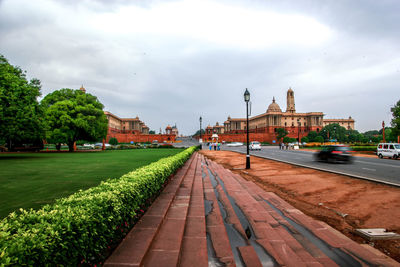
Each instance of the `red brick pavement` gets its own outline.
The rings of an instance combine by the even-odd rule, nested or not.
[[[290,205],[271,192],[264,192],[262,188],[196,153],[175,176],[142,218],[107,260],[104,266],[220,266],[296,266],[336,266],[340,265],[365,266],[400,266],[397,262],[369,246],[357,244],[326,224],[312,219]],[[324,244],[325,250],[320,246]]]

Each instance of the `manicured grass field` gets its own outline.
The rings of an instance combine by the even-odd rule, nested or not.
[[[30,153],[0,154],[0,219],[5,217],[11,212],[20,208],[38,208],[45,204],[53,202],[55,199],[67,196],[81,189],[86,189],[98,185],[100,182],[109,178],[117,178],[137,168],[158,160],[161,158],[177,154],[183,150],[180,149],[140,149],[136,150],[104,151],[95,152]]]

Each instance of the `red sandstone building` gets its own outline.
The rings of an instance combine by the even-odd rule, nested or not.
[[[295,138],[307,136],[310,131],[314,131],[318,132],[325,126],[329,124],[336,123],[348,129],[354,129],[355,120],[350,117],[347,119],[324,119],[324,112],[315,112],[297,113],[295,107],[294,92],[290,87],[287,93],[287,107],[284,113],[273,97],[272,103],[268,107],[265,113],[249,118],[249,124],[250,140],[273,143],[278,141],[276,137],[276,132],[278,128],[284,128],[288,133],[289,137]],[[220,141],[236,141],[245,142],[246,137],[245,133],[247,128],[246,122],[246,118],[231,118],[229,115],[223,126],[217,122],[215,126],[208,126],[205,130],[205,135],[202,140],[211,140],[212,133],[218,133]]]
[[[120,118],[113,114],[107,111],[104,111],[108,121],[107,143],[112,136],[117,139],[119,143],[141,142],[150,142],[157,141],[161,143],[165,141],[166,142],[170,142],[175,141],[176,135],[178,131],[176,125],[174,130],[168,125],[166,129],[165,134],[149,134],[149,127],[145,125],[145,123],[140,120],[138,116],[134,118]]]

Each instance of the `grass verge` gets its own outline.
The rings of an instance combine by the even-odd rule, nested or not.
[[[173,156],[168,157],[144,166],[115,179],[109,179],[96,186],[85,191],[81,190],[69,197],[58,199],[54,204],[46,205],[39,210],[22,210],[16,213],[12,213],[0,222],[0,266],[19,266],[23,265],[34,266],[66,266],[93,265],[103,259],[105,254],[115,242],[123,237],[135,222],[136,215],[149,199],[153,198],[160,190],[169,177],[175,173],[187,160],[196,149],[196,147],[191,147]]]
[[[10,153],[0,154],[0,219],[5,217],[11,212],[20,208],[27,209],[32,208],[36,209],[46,204],[54,202],[55,199],[68,196],[81,189],[87,189],[97,185],[101,182],[109,178],[117,178],[130,171],[158,160],[162,158],[174,155],[182,151],[181,149],[146,149],[142,150],[105,151],[93,152],[59,153]]]

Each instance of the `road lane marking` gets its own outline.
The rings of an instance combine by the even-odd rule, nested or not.
[[[372,171],[376,171],[376,169],[364,168],[361,169]]]
[[[400,168],[400,166],[387,164],[383,163],[378,163],[365,161],[359,160],[355,160],[355,162],[363,163],[365,164],[369,164],[381,166],[391,167]]]

